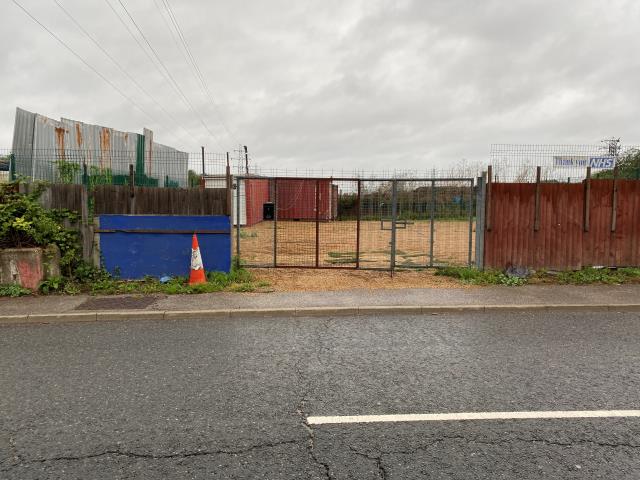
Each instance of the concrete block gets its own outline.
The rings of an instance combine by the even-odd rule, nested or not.
[[[57,246],[51,245],[45,249],[39,248],[22,248],[0,249],[0,284],[18,284],[25,288],[36,290],[43,279],[60,275],[60,253]]]

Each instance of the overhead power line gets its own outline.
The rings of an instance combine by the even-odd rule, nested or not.
[[[22,5],[16,0],[12,0],[14,4],[20,8],[23,12],[50,35],[94,73],[112,88],[139,110],[148,117],[151,121],[156,122],[152,115],[125,93],[115,84],[99,71],[66,43],[57,35],[43,24]]]
[[[166,110],[162,104],[141,85],[95,38],[95,37],[90,34],[77,20],[58,0],[53,0],[57,5],[78,28],[97,48],[101,50],[104,55],[107,56],[114,65],[142,92],[185,133],[193,140],[197,142],[197,139],[187,130],[180,123],[170,112]]]
[[[201,124],[215,142],[216,136],[208,126],[180,87],[178,83],[157,52],[132,15],[121,0],[117,0],[127,16],[155,58],[157,62],[162,68],[162,71],[155,62],[151,61],[154,65],[169,82],[182,100],[198,119]],[[109,0],[105,0],[121,21],[124,24],[122,19]],[[130,34],[137,40],[137,38],[129,28],[127,28]],[[138,41],[138,44],[143,50],[149,56],[147,51]]]
[[[177,33],[183,48],[187,62],[191,67],[196,78],[199,82],[205,94],[208,98],[216,112],[219,121],[232,141],[240,143],[235,135],[233,134],[224,120],[220,111],[220,108],[215,100],[203,74],[202,73],[186,39],[168,0],[162,0],[169,17]]]

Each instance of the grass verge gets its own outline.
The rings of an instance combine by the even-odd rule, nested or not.
[[[518,286],[526,284],[566,284],[575,285],[608,284],[640,283],[640,268],[620,268],[616,269],[587,267],[583,269],[575,271],[551,272],[544,270],[537,271],[525,278],[510,275],[507,273],[495,270],[488,270],[482,271],[469,267],[459,267],[451,266],[436,269],[435,275],[447,276],[458,279],[465,283],[477,285],[497,285]]]
[[[122,280],[114,277],[102,270],[87,267],[73,278],[54,277],[41,282],[37,292],[23,288],[18,285],[0,285],[0,296],[6,296],[15,297],[39,293],[44,295],[53,294],[62,294],[73,295],[83,293],[94,295],[139,294],[194,294],[224,291],[241,292],[252,292],[269,286],[269,282],[261,281],[255,281],[249,271],[243,268],[232,268],[231,273],[207,272],[207,283],[190,286],[187,277],[175,277],[164,283],[153,277],[147,277],[141,280]]]

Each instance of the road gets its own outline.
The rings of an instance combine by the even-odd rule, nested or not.
[[[640,418],[628,416],[613,418],[566,418],[313,424],[308,417],[476,412],[630,410],[640,409],[640,315],[636,313],[575,312],[545,313],[507,312],[385,317],[293,318],[251,318],[216,320],[110,322],[0,327],[0,479],[170,478],[359,479],[538,479],[640,478]]]

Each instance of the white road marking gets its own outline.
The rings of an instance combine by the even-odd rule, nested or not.
[[[504,420],[527,419],[557,419],[590,418],[635,417],[640,417],[640,410],[589,410],[585,411],[524,411],[502,412],[472,412],[450,413],[418,414],[376,415],[330,416],[311,416],[307,418],[307,422],[314,425],[331,424],[370,423],[397,422],[449,421],[480,420]]]

